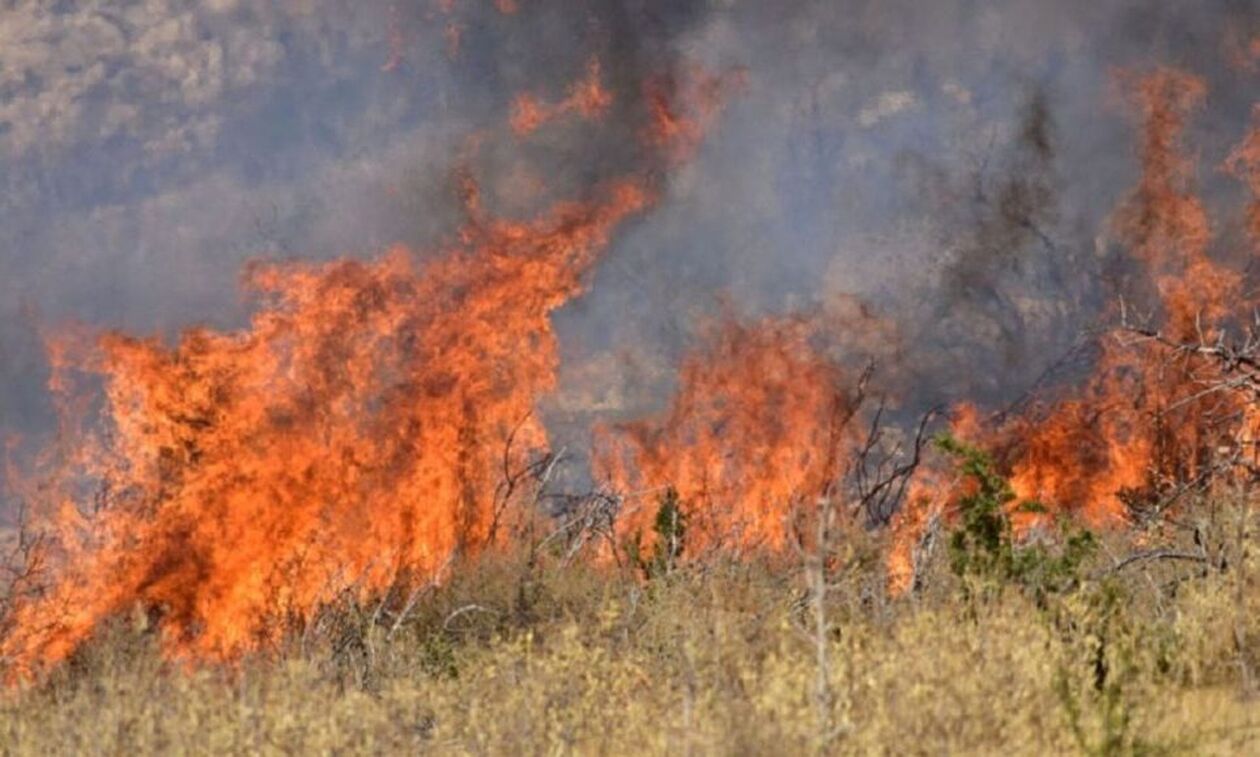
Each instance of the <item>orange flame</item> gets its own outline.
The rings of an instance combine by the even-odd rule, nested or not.
[[[77,447],[77,460],[105,498],[100,512],[84,515],[75,506],[72,482],[62,482],[62,504],[51,520],[65,566],[44,596],[18,607],[0,651],[21,670],[65,659],[103,618],[138,604],[159,615],[165,648],[172,655],[220,660],[277,640],[276,615],[305,618],[342,588],[364,593],[382,590],[399,575],[429,576],[459,549],[475,549],[492,537],[493,506],[505,449],[518,462],[545,445],[545,432],[532,414],[536,400],[554,387],[557,357],[548,314],[582,289],[583,276],[619,221],[647,206],[649,193],[629,180],[610,188],[601,202],[562,204],[534,222],[494,222],[468,227],[461,246],[424,265],[400,248],[375,261],[251,266],[245,279],[263,301],[248,330],[230,333],[191,329],[172,347],[119,334],[107,334],[88,355],[55,342],[54,391],[66,396],[78,375],[95,375],[105,380],[110,433]]]
[[[1134,257],[1143,263],[1156,286],[1165,309],[1169,329],[1178,340],[1192,337],[1197,320],[1218,321],[1228,315],[1227,303],[1240,286],[1240,276],[1214,263],[1206,254],[1211,237],[1209,215],[1194,190],[1195,161],[1182,154],[1181,146],[1188,116],[1200,107],[1206,96],[1206,86],[1201,79],[1176,70],[1160,69],[1135,81],[1129,98],[1142,116],[1142,178],[1130,201],[1121,209],[1116,222]]]
[[[740,91],[748,84],[746,72],[737,69],[718,74],[713,74],[693,65],[677,75],[655,77],[645,84],[644,93],[650,113],[650,122],[642,137],[647,144],[663,149],[668,157],[675,162],[686,162],[696,153],[703,138],[733,93]]]
[[[1252,108],[1253,125],[1247,134],[1226,160],[1224,167],[1229,173],[1246,184],[1251,197],[1246,214],[1248,232],[1254,243],[1260,243],[1260,104]]]
[[[1241,415],[1236,398],[1200,397],[1206,380],[1215,375],[1213,366],[1193,360],[1170,362],[1165,349],[1149,343],[1122,345],[1112,339],[1105,344],[1097,372],[1080,397],[1060,404],[1048,419],[1024,432],[1021,451],[1011,467],[1017,494],[1084,513],[1092,523],[1124,518],[1123,491],[1145,487],[1159,487],[1196,477]],[[1195,162],[1183,154],[1182,144],[1187,118],[1204,100],[1207,90],[1202,80],[1179,71],[1160,69],[1133,82],[1130,100],[1142,115],[1142,180],[1117,217],[1117,226],[1135,259],[1143,265],[1155,286],[1164,311],[1163,338],[1179,343],[1211,338],[1241,295],[1241,275],[1212,260],[1208,254],[1211,232],[1208,214],[1194,191]],[[1245,165],[1245,147],[1237,160]]]
[[[1063,402],[1044,421],[1013,431],[1021,449],[1012,463],[1012,482],[1018,495],[1084,515],[1089,522],[1100,524],[1125,518],[1124,491],[1159,486],[1194,477],[1221,438],[1220,417],[1226,417],[1217,398],[1197,400],[1211,366],[1169,362],[1165,349],[1146,343],[1124,345],[1108,339],[1095,374],[1079,398]],[[1194,190],[1195,162],[1183,154],[1182,144],[1187,118],[1204,100],[1207,90],[1202,80],[1179,71],[1159,69],[1132,82],[1130,99],[1142,117],[1141,155],[1143,171],[1139,185],[1117,216],[1117,226],[1135,260],[1141,263],[1155,285],[1163,310],[1165,338],[1178,342],[1209,338],[1239,294],[1242,277],[1212,260],[1207,253],[1212,231],[1207,213]]]
[[[61,410],[63,439],[39,525],[51,537],[53,569],[39,592],[23,597],[7,615],[0,650],[11,679],[65,660],[105,619],[138,606],[156,622],[166,655],[181,660],[227,660],[274,643],[337,596],[381,593],[395,582],[433,579],[452,556],[495,541],[504,468],[519,469],[547,445],[545,429],[534,414],[536,403],[556,386],[558,355],[549,315],[583,289],[584,278],[619,223],[653,203],[655,179],[648,174],[607,185],[591,201],[561,203],[531,222],[488,219],[476,183],[465,174],[461,186],[468,222],[449,248],[422,260],[399,247],[372,262],[253,264],[244,279],[259,305],[248,328],[234,333],[191,328],[172,346],[113,332],[97,338],[75,329],[49,338],[50,388]],[[588,115],[608,106],[595,61],[563,107]],[[103,386],[100,408],[88,401]]]
[[[528,94],[520,94],[514,102],[510,122],[512,130],[519,136],[529,135],[544,125],[567,115],[574,113],[589,121],[601,119],[613,102],[612,94],[602,87],[601,67],[599,61],[593,58],[588,62],[585,77],[570,87],[567,97],[558,103],[547,104]]]
[[[1218,452],[1238,443],[1240,433],[1252,424],[1246,402],[1234,394],[1204,393],[1204,388],[1221,375],[1216,365],[1188,354],[1172,361],[1165,346],[1115,335],[1104,340],[1095,372],[1076,395],[1044,409],[995,424],[981,424],[980,442],[1009,474],[1016,499],[1011,505],[1014,524],[1021,531],[1047,517],[1016,512],[1021,504],[1036,500],[1054,514],[1067,514],[1094,526],[1117,525],[1129,519],[1129,497],[1156,498],[1176,484],[1193,480],[1211,469]],[[1194,190],[1195,163],[1181,149],[1188,118],[1207,97],[1204,81],[1179,71],[1162,68],[1142,77],[1123,79],[1129,85],[1128,98],[1141,117],[1141,181],[1116,216],[1116,228],[1153,283],[1163,310],[1160,337],[1175,344],[1211,340],[1241,296],[1241,275],[1212,260],[1208,253],[1211,236],[1210,217]],[[928,516],[928,506],[912,500],[909,512],[900,520],[889,562],[890,585],[895,592],[907,589],[912,571],[908,549],[917,542]],[[1226,166],[1256,189],[1257,144],[1260,140],[1253,132],[1233,154]],[[925,470],[923,478],[939,483],[939,474]]]
[[[684,358],[680,374],[680,388],[669,409],[659,417],[625,424],[604,435],[609,447],[602,461],[611,480],[622,490],[650,495],[668,486],[676,489],[689,517],[688,549],[700,551],[720,546],[741,550],[785,548],[790,522],[799,508],[812,508],[820,496],[829,496],[845,451],[854,441],[848,421],[858,409],[845,390],[845,374],[810,342],[818,336],[816,326],[803,318],[781,318],[746,326],[730,319],[713,328],[708,344]],[[624,534],[650,534],[655,496],[647,496],[647,506],[630,508],[618,524]]]

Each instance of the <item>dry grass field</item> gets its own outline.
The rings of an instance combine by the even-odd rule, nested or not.
[[[880,535],[849,528],[822,562],[829,587],[818,603],[808,559],[715,557],[650,571],[618,567],[596,559],[566,563],[523,545],[454,564],[447,582],[427,590],[400,623],[389,603],[339,603],[279,647],[234,665],[195,666],[164,660],[144,614],[119,619],[54,672],[5,693],[0,709],[0,741],[6,754],[324,753],[575,754],[1241,754],[1260,750],[1260,706],[1251,698],[1260,661],[1260,599],[1255,517],[1233,497],[1195,506],[1182,521],[1189,529],[1104,536],[1067,584],[1042,584],[950,570],[952,555],[940,548],[920,568],[919,590],[898,598],[888,597]]]

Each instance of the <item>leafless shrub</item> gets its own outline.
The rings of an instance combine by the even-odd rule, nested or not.
[[[811,512],[797,506],[791,544],[801,563],[804,594],[799,605],[804,612],[794,617],[796,630],[814,652],[814,692],[817,748],[824,751],[853,724],[836,722],[831,651],[840,631],[829,612],[830,594],[853,583],[849,577],[861,571],[861,555],[852,538],[860,520],[867,526],[886,526],[904,496],[908,482],[920,463],[935,410],[927,413],[921,419],[908,448],[891,440],[885,421],[886,402],[879,400],[861,442],[847,458],[835,461],[835,471],[825,491],[821,492]],[[864,371],[844,406],[848,410],[836,416],[832,434],[840,434],[859,418],[868,401],[870,384],[876,368],[872,364]]]

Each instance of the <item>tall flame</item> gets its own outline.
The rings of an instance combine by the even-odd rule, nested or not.
[[[1125,518],[1124,492],[1146,487],[1156,489],[1195,477],[1228,431],[1219,424],[1235,422],[1240,408],[1229,408],[1230,397],[1198,399],[1213,367],[1193,360],[1172,361],[1163,347],[1148,342],[1135,344],[1105,339],[1096,372],[1079,396],[1060,403],[1041,421],[1018,420],[1004,434],[1016,448],[1011,463],[1012,483],[1020,499],[1037,499],[1056,509],[1081,513],[1092,523],[1100,524]],[[1187,118],[1204,100],[1207,90],[1202,80],[1176,70],[1160,69],[1132,81],[1130,100],[1142,118],[1141,151],[1142,177],[1130,200],[1117,213],[1117,228],[1135,261],[1141,264],[1156,290],[1163,311],[1161,332],[1167,340],[1178,343],[1211,339],[1240,295],[1241,277],[1207,255],[1212,233],[1207,212],[1194,190],[1195,163],[1182,148]]]
[[[224,660],[279,641],[284,618],[303,622],[340,591],[379,593],[400,578],[433,577],[451,556],[495,542],[504,467],[518,469],[547,446],[535,405],[555,387],[559,355],[549,315],[582,290],[585,277],[618,224],[654,200],[648,180],[628,179],[603,188],[596,201],[561,203],[531,222],[488,219],[472,182],[465,187],[469,221],[450,248],[422,258],[399,247],[371,262],[252,264],[244,277],[259,306],[248,328],[233,332],[190,329],[172,346],[115,332],[93,340],[71,331],[50,340],[51,391],[61,402],[66,444],[44,525],[54,534],[56,570],[44,590],[20,600],[7,620],[0,653],[19,673],[64,660],[107,618],[138,605],[155,617],[170,656]],[[596,465],[632,500],[617,524],[623,536],[651,531],[653,494],[672,487],[688,515],[688,549],[781,550],[819,501],[833,497],[868,428],[850,375],[821,343],[835,337],[810,317],[776,317],[749,323],[728,317],[710,327],[705,343],[682,360],[677,394],[661,414],[602,429]],[[1005,420],[985,419],[969,404],[955,410],[953,433],[990,451],[1015,490],[1012,515],[1023,530],[1044,516],[1016,511],[1029,500],[1097,526],[1126,522],[1136,499],[1151,499],[1214,468],[1216,453],[1255,425],[1254,411],[1235,396],[1203,393],[1218,369],[1188,353],[1170,361],[1166,343],[1123,341],[1114,333],[1101,341],[1094,373],[1072,395]],[[1195,189],[1196,162],[1184,150],[1186,124],[1208,94],[1203,80],[1170,68],[1124,79],[1129,104],[1141,118],[1141,180],[1114,217],[1114,228],[1158,301],[1160,340],[1176,344],[1216,338],[1242,295],[1242,276],[1211,258],[1212,222]],[[644,84],[647,120],[638,135],[671,165],[691,158],[742,73],[715,75],[693,68]],[[888,573],[895,592],[911,586],[918,538],[935,518],[949,518],[966,487],[940,467],[922,469],[895,524]],[[597,121],[613,106],[596,59],[555,103],[522,93],[514,102],[509,125],[521,137],[568,115]],[[1255,129],[1224,164],[1252,190],[1248,232],[1260,243],[1260,108]],[[104,388],[103,425],[86,422],[85,385]],[[401,66],[403,38],[395,31],[386,70]],[[501,13],[517,12],[514,0],[495,0]],[[453,0],[435,0],[442,14],[452,13]]]
[[[558,354],[549,314],[582,291],[587,274],[618,224],[653,203],[658,177],[649,169],[597,189],[586,202],[560,202],[531,222],[488,218],[475,182],[466,177],[462,187],[468,221],[448,248],[421,257],[399,247],[370,262],[252,264],[243,281],[259,302],[249,327],[233,333],[191,328],[172,346],[115,332],[97,338],[75,329],[49,339],[50,389],[62,410],[62,443],[38,525],[53,538],[52,573],[21,597],[5,618],[0,653],[14,676],[65,660],[107,618],[137,607],[153,617],[169,657],[221,661],[272,644],[343,591],[362,596],[385,591],[395,582],[433,578],[452,556],[496,540],[505,471],[521,470],[548,442],[534,407],[557,383]],[[596,119],[611,103],[595,60],[566,100],[525,125],[532,129],[569,110]],[[689,92],[673,92],[667,104],[673,113],[707,127],[719,105],[711,93],[692,103]],[[652,143],[665,156],[695,149],[700,131]],[[515,2],[499,1],[502,13],[516,12]],[[452,0],[438,0],[438,11],[450,13]],[[94,413],[90,399],[104,391]]]
[[[1197,321],[1218,322],[1229,313],[1229,299],[1237,293],[1241,277],[1210,260],[1207,253],[1212,234],[1208,213],[1194,190],[1195,161],[1184,153],[1182,144],[1188,116],[1201,106],[1206,96],[1206,84],[1199,78],[1173,69],[1159,69],[1138,79],[1131,87],[1130,99],[1143,121],[1141,140],[1142,177],[1129,202],[1120,211],[1116,223],[1134,258],[1144,264],[1164,307],[1168,328],[1177,339],[1191,338]]]
[[[85,514],[73,505],[75,482],[63,482],[64,503],[54,521],[63,568],[45,594],[18,607],[0,650],[19,670],[65,658],[106,617],[138,604],[159,616],[165,647],[171,655],[222,659],[276,640],[276,615],[305,618],[336,590],[380,591],[400,574],[432,575],[455,550],[476,548],[492,537],[495,497],[505,454],[519,462],[546,443],[544,430],[532,414],[536,400],[554,387],[558,352],[547,315],[581,290],[584,275],[618,223],[650,202],[648,190],[628,180],[610,188],[599,202],[561,204],[533,222],[478,222],[467,226],[457,247],[425,264],[400,248],[373,262],[254,265],[245,278],[262,303],[248,330],[226,333],[194,328],[169,349],[156,340],[108,334],[86,355],[59,345],[54,389],[63,395],[84,375],[105,381],[109,432],[78,448],[77,463],[103,499],[100,512]]]
[[[1184,153],[1183,144],[1188,118],[1205,101],[1206,87],[1201,79],[1177,70],[1159,69],[1141,77],[1125,77],[1129,101],[1141,119],[1141,180],[1116,217],[1116,230],[1154,288],[1162,313],[1157,324],[1160,342],[1119,332],[1103,339],[1094,373],[1079,391],[1053,405],[996,423],[970,424],[969,438],[993,452],[999,464],[1008,472],[1016,498],[1010,505],[1016,526],[1024,530],[1047,516],[1016,512],[1021,504],[1036,500],[1052,514],[1068,514],[1096,527],[1124,523],[1137,499],[1157,502],[1179,484],[1194,481],[1215,470],[1219,452],[1232,450],[1255,423],[1249,404],[1235,393],[1204,391],[1222,378],[1219,366],[1192,353],[1177,354],[1167,346],[1210,342],[1218,336],[1243,295],[1241,275],[1213,260],[1208,253],[1212,234],[1209,215],[1194,189],[1195,162]],[[889,563],[892,589],[903,590],[909,586],[910,550],[932,514],[948,514],[939,497],[913,496],[900,520]],[[1258,136],[1253,131],[1231,156],[1226,166],[1255,189]],[[1252,234],[1260,232],[1255,205],[1249,214]],[[939,474],[925,470],[923,480],[939,480]]]

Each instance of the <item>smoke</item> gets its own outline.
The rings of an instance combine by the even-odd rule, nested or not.
[[[1246,4],[1056,3],[802,3],[729,4],[686,36],[689,53],[747,67],[749,84],[694,167],[673,183],[670,198],[647,224],[621,243],[598,272],[592,296],[561,315],[573,392],[595,383],[600,389],[587,407],[621,403],[628,418],[657,407],[695,324],[724,296],[749,315],[831,308],[853,294],[900,325],[879,355],[887,383],[911,410],[977,396],[999,409],[1038,386],[1079,376],[1090,357],[1080,338],[1121,290],[1126,263],[1110,234],[1110,214],[1136,180],[1134,126],[1116,86],[1121,72],[1168,64],[1184,67],[1206,77],[1214,94],[1189,136],[1208,168],[1219,163],[1246,127],[1249,75],[1228,39],[1249,39],[1258,14]],[[1240,188],[1226,177],[1206,170],[1200,179],[1205,197],[1220,207],[1232,207]],[[1237,236],[1231,222],[1220,229],[1222,253]]]
[[[0,214],[0,426],[35,436],[49,428],[40,329],[66,320],[167,336],[192,323],[237,326],[248,311],[235,292],[244,260],[372,254],[397,241],[426,250],[454,232],[462,217],[450,177],[464,169],[478,178],[493,212],[525,218],[560,197],[581,199],[627,171],[653,175],[665,195],[657,210],[628,230],[596,270],[587,296],[560,312],[561,385],[548,410],[559,440],[581,447],[591,421],[659,409],[694,330],[724,297],[745,315],[843,309],[856,297],[896,325],[879,351],[891,383],[911,408],[966,397],[1012,402],[1068,354],[1126,277],[1107,219],[1136,176],[1131,124],[1116,94],[1116,72],[1164,63],[1203,75],[1212,93],[1188,135],[1206,166],[1218,165],[1246,127],[1257,70],[1248,45],[1260,32],[1260,11],[1244,0],[1206,2],[899,0],[521,0],[512,8],[487,0],[126,2],[84,5],[30,1],[0,9]],[[694,162],[676,170],[639,138],[649,113],[644,83],[682,87],[693,64],[714,72],[743,71],[743,84]],[[598,124],[570,116],[527,136],[509,128],[514,100],[522,94],[557,103],[594,61],[613,100]],[[1198,179],[1207,202],[1225,207],[1242,195],[1236,181],[1207,170]],[[1216,229],[1220,255],[1236,248],[1244,223],[1238,217]]]
[[[578,198],[632,169],[651,170],[653,157],[633,132],[643,123],[640,89],[646,74],[669,77],[678,61],[667,42],[698,16],[698,3],[531,3],[528,11],[507,16],[491,2],[319,3],[240,2],[130,2],[114,8],[29,2],[5,7],[0,147],[5,164],[0,237],[0,353],[3,357],[0,425],[32,432],[48,424],[39,329],[71,318],[97,326],[168,335],[191,324],[238,325],[246,313],[236,294],[240,266],[249,259],[373,254],[396,241],[427,249],[455,230],[462,218],[451,174],[468,167],[482,184],[493,209],[528,215],[557,197]],[[504,130],[512,97],[527,90],[547,99],[558,95],[596,59],[615,104],[599,129],[574,127],[534,139],[518,139]],[[466,149],[469,136],[489,133],[477,151]],[[447,45],[447,31],[461,29],[458,51]]]

